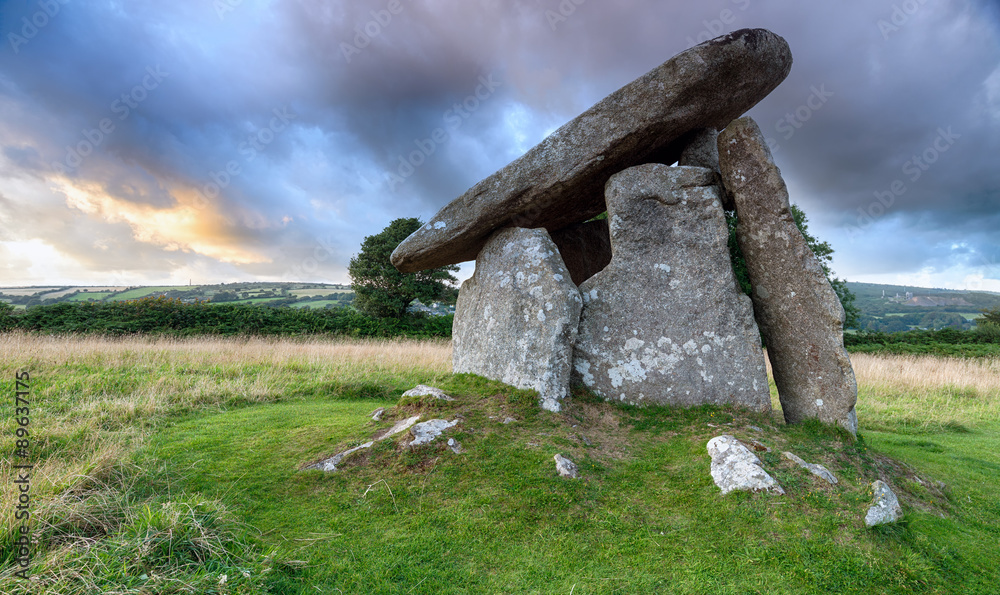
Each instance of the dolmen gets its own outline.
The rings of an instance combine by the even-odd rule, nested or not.
[[[546,138],[527,153],[455,199],[395,249],[391,263],[404,274],[475,259],[475,274],[461,286],[454,322],[454,371],[474,373],[539,392],[541,407],[558,412],[572,385],[583,385],[605,399],[640,405],[732,404],[768,413],[771,403],[761,336],[766,341],[785,418],[790,424],[814,417],[856,433],[856,383],[843,346],[843,309],[789,214],[789,194],[753,120],[737,119],[776,88],[789,73],[793,58],[785,40],[765,29],[744,29],[693,47],[617,91]],[[737,236],[755,290],[749,298],[740,291],[729,259],[726,210],[737,214]]]

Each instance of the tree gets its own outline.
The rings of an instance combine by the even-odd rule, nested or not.
[[[412,300],[417,299],[424,303],[443,300],[455,288],[448,284],[458,282],[451,273],[459,270],[458,266],[452,265],[406,274],[401,273],[390,263],[390,255],[402,241],[421,227],[422,222],[415,218],[403,218],[392,221],[381,233],[364,238],[359,255],[351,259],[348,269],[355,294],[354,305],[364,313],[376,318],[402,318]]]
[[[984,316],[980,323],[982,323],[1000,326],[1000,305],[990,310],[981,310]]]
[[[795,223],[809,247],[817,258],[824,273],[841,302],[846,314],[845,327],[858,327],[860,311],[855,305],[856,296],[847,288],[845,280],[834,277],[830,267],[832,259],[833,250],[829,243],[820,241],[809,233],[807,224],[808,219],[804,212],[796,205],[792,204],[790,209]],[[751,295],[751,286],[745,260],[737,242],[735,233],[737,222],[735,212],[727,212],[727,220],[729,227],[729,248],[734,271],[741,288],[747,295]]]

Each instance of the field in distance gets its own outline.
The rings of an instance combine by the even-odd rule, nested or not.
[[[306,283],[248,282],[211,285],[162,286],[51,286],[37,287],[0,287],[0,301],[9,303],[18,309],[43,304],[53,304],[63,302],[111,302],[154,297],[176,298],[185,302],[206,301],[213,303],[230,303],[263,304],[313,308],[336,307],[351,304],[354,294],[350,285]]]

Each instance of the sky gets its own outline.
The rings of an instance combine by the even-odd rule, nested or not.
[[[737,29],[762,26],[786,38],[794,56],[791,75],[750,112],[768,138],[793,199],[809,216],[811,233],[833,245],[835,274],[850,281],[1000,291],[1000,11],[997,0],[712,0],[693,2],[638,0],[184,0],[160,1],[0,0],[0,285],[146,285],[256,281],[350,282],[346,267],[363,240],[399,217],[431,218],[437,210],[612,92],[692,45]]]

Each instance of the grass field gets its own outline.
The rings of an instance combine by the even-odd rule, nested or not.
[[[157,286],[153,287],[143,287],[123,292],[109,299],[112,301],[119,301],[136,299],[151,295],[165,292],[173,290],[190,290],[191,286]]]
[[[87,292],[85,293],[80,293],[69,298],[69,301],[76,301],[83,302],[91,300],[99,301],[113,294],[110,292]]]
[[[308,307],[312,309],[322,309],[328,306],[335,307],[341,307],[346,303],[344,302],[333,300],[321,300],[319,301],[303,302],[291,304],[291,307],[298,308]]]
[[[31,593],[913,593],[996,593],[1000,550],[1000,360],[852,355],[859,381],[859,441],[813,423],[789,428],[779,420],[728,409],[639,409],[606,404],[578,392],[559,415],[539,412],[533,393],[451,372],[449,342],[342,342],[279,340],[110,340],[0,334],[0,371],[12,390],[15,371],[31,372],[34,528],[41,542],[33,562]],[[705,442],[720,432],[761,441],[775,451],[761,457],[788,493],[784,496],[736,494],[722,498],[709,477]],[[298,470],[309,463],[361,442],[396,419],[413,414],[463,420],[450,434],[465,450],[456,456],[441,441],[415,451],[386,440],[335,474]],[[864,528],[869,482],[878,477],[889,480],[905,502],[906,522],[883,530]],[[12,576],[13,508],[0,511],[0,593],[16,593],[25,586]],[[779,457],[784,449],[833,469],[842,482],[830,488]],[[401,392],[419,383],[440,386],[458,399],[452,404],[398,400]],[[556,477],[552,456],[559,452],[577,461],[583,477],[573,482]],[[13,404],[4,412],[1,449],[13,452]],[[368,419],[375,407],[390,408],[383,423]],[[1,501],[14,502],[15,486],[5,481]],[[11,459],[4,457],[2,470],[9,478]]]

